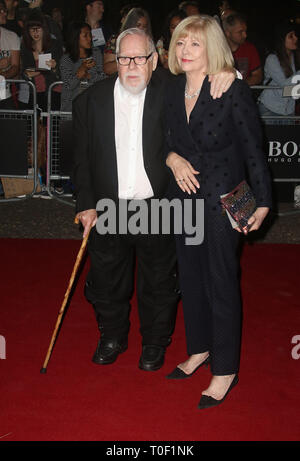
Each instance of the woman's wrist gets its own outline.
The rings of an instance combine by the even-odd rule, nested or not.
[[[174,152],[170,152],[167,157],[166,161],[166,165],[171,168],[174,164],[175,161],[176,163],[176,160],[180,158],[180,156]]]

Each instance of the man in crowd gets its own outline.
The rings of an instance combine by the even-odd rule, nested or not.
[[[222,22],[225,34],[233,55],[236,67],[241,73],[244,80],[250,85],[258,85],[262,82],[263,74],[259,54],[255,46],[247,40],[247,25],[245,17],[239,13],[235,13],[225,18]]]
[[[73,101],[73,124],[74,158],[73,182],[77,194],[76,215],[84,228],[84,237],[91,230],[88,246],[91,266],[87,279],[85,293],[87,300],[93,305],[100,332],[100,339],[92,361],[97,364],[111,364],[117,359],[118,355],[126,350],[128,342],[130,301],[133,292],[135,260],[137,256],[137,294],[142,340],[142,353],[138,364],[141,369],[149,371],[157,370],[163,365],[166,346],[170,344],[175,322],[178,295],[176,291],[176,263],[173,235],[164,235],[161,231],[157,234],[145,233],[119,232],[105,234],[96,231],[97,214],[96,207],[100,200],[110,200],[116,205],[116,217],[122,205],[142,201],[148,205],[148,210],[153,199],[160,199],[165,196],[170,177],[165,164],[163,117],[163,106],[165,82],[161,75],[155,73],[158,57],[152,40],[142,30],[128,29],[118,36],[116,52],[118,65],[118,75],[97,83]],[[228,73],[217,86],[215,95],[219,95],[229,87],[235,77]]]
[[[0,75],[6,79],[16,79],[19,77],[20,65],[20,40],[16,33],[6,29],[5,27],[7,15],[7,9],[4,0],[0,0]],[[12,96],[11,97],[10,85],[6,85],[6,92],[2,87],[1,91],[0,109],[7,109],[12,110],[16,109]]]
[[[86,13],[85,21],[91,26],[92,32],[93,47],[97,47],[104,51],[105,44],[106,42],[112,34],[112,30],[108,26],[104,24],[103,20],[104,8],[104,4],[102,0],[85,0],[85,15]]]
[[[7,21],[5,27],[10,30],[14,32],[20,37],[21,37],[22,33],[22,31],[18,24],[16,17],[16,13],[18,6],[19,0],[5,0],[5,2],[7,9]]]

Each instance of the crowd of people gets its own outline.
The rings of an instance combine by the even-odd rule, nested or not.
[[[57,86],[53,94],[53,109],[71,112],[73,99],[82,91],[97,81],[117,72],[117,66],[115,50],[116,39],[121,32],[132,27],[139,27],[153,37],[150,14],[137,3],[125,5],[121,10],[119,30],[115,31],[103,21],[104,5],[103,0],[83,0],[84,7],[83,16],[76,21],[65,24],[62,10],[57,7],[53,8],[50,15],[43,13],[43,0],[35,0],[31,3],[24,0],[0,0],[0,74],[7,79],[25,78],[34,82],[38,96],[38,105],[43,111],[47,110],[46,95],[50,84],[59,80],[63,80],[63,87]],[[265,47],[265,55],[252,43],[247,40],[247,18],[241,13],[234,10],[228,1],[219,1],[215,17],[221,24],[235,61],[235,66],[250,86],[263,84],[284,86],[290,85],[293,77],[299,73],[300,62],[296,24],[284,19],[275,31],[272,50]],[[173,32],[178,24],[187,16],[204,13],[197,1],[183,1],[169,13],[165,21],[162,32],[155,40],[161,67],[168,69],[168,49]],[[259,100],[261,114],[293,115],[295,111],[295,100],[283,96],[281,90],[265,90]],[[17,88],[7,89],[5,100],[2,96],[0,107],[9,109],[22,108],[31,103],[28,84]],[[51,57],[42,64],[41,54]]]
[[[187,17],[204,13],[197,1],[183,1],[167,15],[159,37],[153,37],[151,19],[147,11],[137,3],[127,4],[120,10],[120,22],[117,32],[103,21],[104,5],[103,0],[83,0],[83,13],[81,19],[65,24],[62,10],[55,6],[49,15],[43,12],[43,0],[0,0],[0,76],[5,79],[25,79],[35,84],[37,98],[37,106],[44,113],[48,108],[48,89],[52,83],[63,81],[62,85],[54,85],[51,95],[51,109],[71,113],[73,100],[82,92],[96,82],[117,73],[116,44],[118,35],[129,28],[136,27],[147,32],[154,40],[159,57],[159,68],[169,71],[168,53],[172,35],[179,23]],[[264,85],[288,87],[297,82],[300,66],[300,57],[297,32],[297,23],[284,19],[274,30],[273,46],[266,46],[263,52],[247,39],[247,19],[242,13],[235,11],[229,1],[218,1],[215,17],[222,28],[234,59],[235,66],[249,86]],[[268,89],[254,93],[261,116],[292,116],[299,114],[299,106],[296,99],[290,94],[283,95],[282,89]],[[26,84],[6,85],[2,85],[0,108],[11,110],[33,108],[33,95],[30,86]],[[64,190],[59,186],[55,191],[62,194]],[[270,123],[281,123],[273,118]]]
[[[105,28],[99,27],[104,10],[102,2],[86,2],[85,18],[81,21],[73,22],[66,29],[63,22],[62,11],[58,8],[54,8],[51,15],[45,14],[43,10],[43,0],[37,0],[30,2],[13,0],[1,0],[0,4],[1,50],[3,57],[4,49],[8,59],[15,63],[9,70],[2,58],[0,62],[0,72],[6,79],[23,79],[32,81],[35,85],[37,93],[37,103],[42,112],[47,111],[47,95],[49,86],[63,78],[63,86],[54,87],[52,98],[52,109],[57,110],[71,111],[71,101],[80,91],[91,85],[96,81],[105,77],[103,70],[103,52],[105,43],[110,32],[104,34]],[[32,97],[28,85],[23,84],[16,88],[13,95],[8,92],[5,100],[0,101],[0,107],[13,109],[20,108],[32,107]]]
[[[198,1],[183,1],[166,16],[161,34],[153,38],[153,30],[149,13],[137,3],[127,4],[120,10],[120,22],[117,32],[103,20],[104,4],[103,0],[83,0],[82,17],[66,25],[62,10],[55,6],[49,15],[44,13],[43,0],[0,0],[0,76],[6,79],[25,79],[35,84],[38,108],[43,112],[48,112],[48,89],[51,84],[62,80],[62,84],[54,85],[51,94],[51,109],[71,113],[73,100],[82,92],[96,82],[117,73],[116,44],[118,35],[129,28],[136,27],[147,32],[154,40],[159,57],[158,67],[169,72],[168,52],[172,35],[179,23],[187,17],[204,13]],[[299,74],[300,62],[296,24],[287,20],[282,22],[275,30],[272,48],[265,47],[265,55],[252,43],[247,40],[247,18],[241,13],[234,10],[228,1],[220,1],[216,3],[218,8],[214,17],[221,25],[234,59],[235,66],[249,86],[258,85],[289,86]],[[291,116],[299,113],[299,108],[292,96],[283,95],[281,89],[254,92],[261,116],[270,115]],[[5,85],[5,92],[1,91],[0,109],[32,109],[33,97],[31,86],[24,84]],[[45,172],[46,155],[42,154],[38,156],[43,159],[39,167]],[[42,152],[45,137],[40,127]],[[60,186],[55,189],[56,193],[63,193],[64,189]],[[271,123],[277,122],[272,118]]]

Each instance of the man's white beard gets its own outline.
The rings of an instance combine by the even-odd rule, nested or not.
[[[129,74],[125,74],[125,75],[122,82],[121,83],[126,90],[132,94],[137,95],[141,93],[146,87],[147,85],[145,81],[145,80],[142,79],[138,85],[134,86],[127,84],[127,76],[132,75],[132,74],[127,73]]]

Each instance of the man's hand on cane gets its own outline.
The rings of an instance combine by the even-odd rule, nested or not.
[[[89,232],[92,227],[96,225],[97,219],[97,214],[96,209],[90,209],[88,210],[82,211],[76,214],[75,221],[80,221],[83,227],[84,227],[83,237],[84,239]]]

